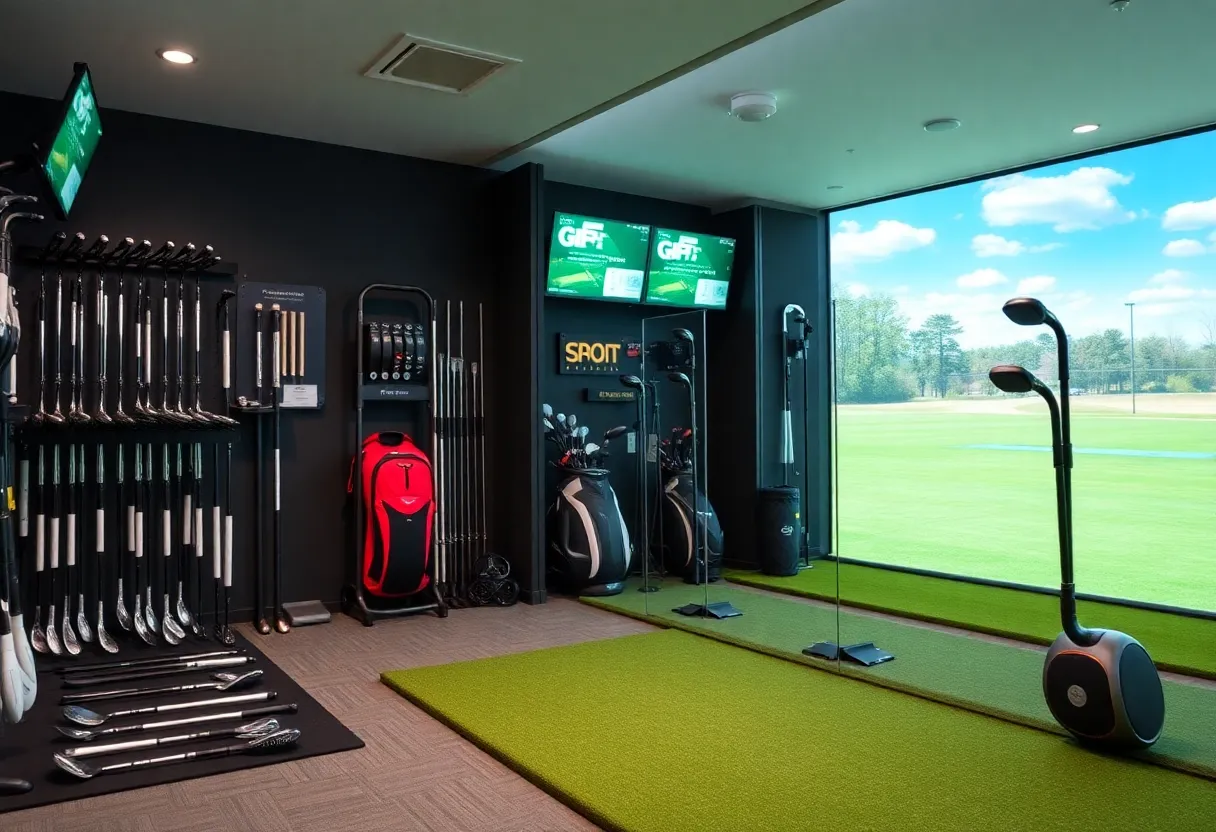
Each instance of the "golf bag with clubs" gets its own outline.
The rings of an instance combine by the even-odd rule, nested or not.
[[[623,590],[632,555],[632,543],[616,495],[608,481],[609,471],[602,469],[561,470],[569,474],[559,485],[557,498],[548,512],[548,571],[563,590],[586,596],[605,596],[618,594]]]
[[[359,578],[366,593],[376,598],[401,598],[416,594],[428,587],[435,509],[433,473],[429,458],[402,432],[381,432],[367,436],[363,442],[361,460],[352,461],[348,493],[353,493],[356,462],[363,480],[364,514],[367,524]]]
[[[717,516],[704,493],[696,493],[696,514],[701,524],[701,541],[705,554],[702,558],[694,557],[693,519],[693,481],[690,471],[667,470],[661,493],[661,509],[663,513],[663,538],[661,544],[665,569],[669,574],[681,576],[685,583],[698,584],[705,582],[707,573],[709,582],[720,580],[723,549],[723,533]]]

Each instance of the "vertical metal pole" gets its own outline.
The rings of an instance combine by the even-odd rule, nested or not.
[[[481,525],[479,531],[481,553],[483,557],[488,547],[488,506],[486,498],[486,471],[485,456],[486,434],[484,378],[485,380],[483,313],[482,304],[478,303],[478,337],[479,341],[478,356],[481,371],[477,377],[478,393],[478,410],[476,417],[479,446],[480,500],[480,513]]]
[[[1136,414],[1136,393],[1135,370],[1135,344],[1134,321],[1134,302],[1128,302],[1124,304],[1129,308],[1129,325],[1131,366],[1130,377],[1132,401],[1132,414]]]

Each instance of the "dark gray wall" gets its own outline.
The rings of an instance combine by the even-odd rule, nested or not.
[[[467,313],[483,302],[487,313],[487,411],[501,419],[490,427],[492,539],[504,528],[503,544],[527,589],[535,546],[530,536],[512,531],[516,518],[502,515],[519,507],[512,499],[497,503],[500,494],[514,495],[525,453],[494,453],[520,438],[504,441],[504,425],[522,429],[523,421],[511,421],[513,404],[532,427],[531,410],[516,385],[520,374],[527,378],[534,339],[526,314],[536,299],[528,236],[536,221],[525,212],[539,203],[537,172],[522,191],[494,172],[114,111],[104,111],[105,136],[66,231],[96,234],[211,244],[252,280],[322,286],[327,291],[327,404],[321,412],[292,412],[283,416],[284,598],[337,601],[351,544],[343,514],[348,467],[353,450],[354,300],[362,286],[374,282],[413,284],[428,290],[439,300],[465,300]],[[252,431],[245,427],[236,450],[237,608],[250,607],[252,467]],[[54,102],[0,93],[0,160],[42,134],[57,111]],[[424,436],[425,432],[405,407],[369,405],[368,430],[399,426]],[[42,244],[59,225],[51,222],[14,229],[19,242]],[[205,302],[209,321],[218,287],[210,287]],[[26,269],[17,276],[19,289],[35,278]],[[503,255],[490,241],[515,241]]]

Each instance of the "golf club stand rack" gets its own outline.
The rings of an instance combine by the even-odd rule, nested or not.
[[[240,280],[235,291],[224,292],[217,306],[217,325],[230,356],[231,372],[224,378],[231,414],[253,422],[255,442],[254,535],[254,608],[252,623],[259,634],[289,633],[292,626],[328,622],[331,616],[319,600],[284,602],[282,510],[283,480],[282,411],[321,409],[325,402],[325,327],[326,293],[321,287]],[[271,535],[269,563],[266,548],[267,524]],[[267,422],[271,439],[267,443]],[[269,575],[270,592],[265,591]]]
[[[810,467],[810,364],[808,354],[812,329],[803,306],[788,303],[781,310],[781,349],[783,368],[783,406],[780,436],[782,485],[760,488],[757,496],[755,550],[762,573],[779,576],[794,576],[802,569],[811,568],[810,526],[807,521],[810,495],[807,477]],[[796,363],[802,364],[802,410],[800,419],[795,420],[792,399],[793,368]],[[802,425],[801,435],[796,442],[794,428],[795,421]],[[796,477],[799,484],[792,484],[791,479]]]

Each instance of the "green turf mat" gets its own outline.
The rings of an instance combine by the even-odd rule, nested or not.
[[[1018,832],[1209,829],[1216,814],[1216,788],[1203,780],[1134,761],[1092,754],[1059,737],[825,673],[815,673],[782,661],[673,630],[480,660],[383,673],[384,682],[600,826],[630,832],[845,830],[852,832]]]
[[[842,604],[885,612],[1046,645],[1051,643],[1059,632],[1059,598],[1032,592],[967,583],[851,564],[840,564],[839,587]],[[1078,610],[1083,623],[1132,633],[1147,649],[1161,668],[1216,679],[1216,621],[1096,602],[1080,601]],[[733,582],[794,595],[835,602],[837,587],[836,564],[823,562],[792,577],[775,577],[752,571],[724,570],[724,577]]]
[[[1051,731],[1061,731],[1047,709],[1040,690],[1043,652],[862,614],[840,611],[838,639],[836,608],[729,586],[712,586],[711,601],[729,600],[745,615],[718,621],[674,614],[672,608],[701,600],[703,588],[667,581],[661,591],[646,596],[629,590],[613,597],[581,599],[586,603],[667,626],[672,626],[819,668],[834,669],[836,664],[803,656],[800,650],[816,641],[832,641],[843,644],[871,641],[896,656],[896,660],[869,668],[847,663],[840,670],[868,681]],[[1168,681],[1165,686],[1167,717],[1163,738],[1143,756],[1152,762],[1216,779],[1216,690]]]

